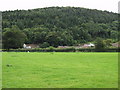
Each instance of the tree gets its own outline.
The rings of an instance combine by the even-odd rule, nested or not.
[[[21,31],[25,33],[27,37],[26,43],[42,44],[42,43],[46,42],[50,44],[50,46],[54,46],[55,47],[65,45],[69,46],[73,45],[77,43],[77,44],[90,42],[95,40],[96,37],[98,37],[106,39],[113,39],[114,41],[118,41],[118,34],[120,37],[120,35],[118,32],[118,26],[119,22],[118,18],[118,14],[116,13],[109,12],[96,10],[92,10],[83,8],[71,7],[51,7],[47,8],[43,8],[30,10],[24,10],[6,11],[2,12],[3,16],[2,26],[3,28],[3,33],[13,26],[11,25],[17,25],[21,30]]]
[[[46,48],[50,46],[48,42],[44,42],[44,43],[39,45],[41,49],[42,48]]]
[[[108,40],[104,40],[104,42],[106,45],[106,47],[110,47],[112,42],[112,39],[106,39]]]
[[[11,48],[15,49],[18,48],[22,47],[22,45],[23,45],[26,38],[26,35],[22,32],[21,32],[17,26],[11,26],[13,27],[8,29],[10,30],[5,31],[3,34],[3,46],[4,48],[9,50]]]
[[[105,51],[106,46],[104,41],[100,38],[98,38],[96,39],[95,50],[99,52]]]

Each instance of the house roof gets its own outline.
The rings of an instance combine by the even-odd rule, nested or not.
[[[120,47],[120,43],[116,42],[118,43],[112,43],[112,46],[116,47]]]
[[[39,45],[37,44],[24,44],[28,47],[29,46],[32,48],[39,48]]]

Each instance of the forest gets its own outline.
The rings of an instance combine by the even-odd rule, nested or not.
[[[97,37],[104,39],[111,39],[116,42],[118,41],[118,36],[120,35],[118,32],[118,14],[116,13],[106,11],[102,11],[94,9],[89,9],[77,7],[48,7],[46,8],[42,8],[26,10],[22,10],[6,11],[2,12],[2,16],[3,20],[2,24],[3,32],[3,45],[6,45],[3,47],[9,47],[7,46],[10,42],[13,46],[13,43],[16,39],[16,41],[21,40],[21,44],[17,44],[22,46],[23,43],[30,44],[40,44],[40,45],[44,44],[48,46],[58,47],[59,46],[70,46],[77,45],[81,43],[84,43],[91,42],[95,41]],[[10,41],[6,43],[5,40],[9,40]],[[15,33],[13,34],[9,34],[13,32]],[[12,46],[12,48],[15,48],[16,47]],[[22,37],[19,39],[20,35]],[[12,37],[12,39],[10,39],[8,38]],[[23,37],[24,39],[24,40],[22,39]]]

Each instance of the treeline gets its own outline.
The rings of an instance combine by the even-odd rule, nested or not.
[[[120,35],[118,32],[118,14],[106,11],[101,11],[88,9],[75,7],[50,7],[48,8],[44,8],[28,10],[22,10],[8,11],[2,12],[3,18],[3,38],[5,33],[9,30],[13,30],[13,26],[20,30],[21,31],[26,35],[26,38],[24,43],[29,43],[40,44],[42,45],[47,44],[49,46],[55,46],[53,47],[62,46],[70,46],[88,42],[93,41],[98,37],[105,39],[112,39],[115,41],[119,40],[118,39],[118,35]],[[3,40],[4,42],[4,37]]]

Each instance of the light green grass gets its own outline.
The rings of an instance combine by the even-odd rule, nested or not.
[[[2,52],[0,52],[0,90],[2,89]]]
[[[116,53],[77,53],[79,52],[73,53],[49,53],[29,52],[31,53],[23,52],[4,52],[3,55],[3,88],[117,88],[118,86],[118,54]],[[12,67],[7,67],[6,65],[8,64],[12,64]]]

